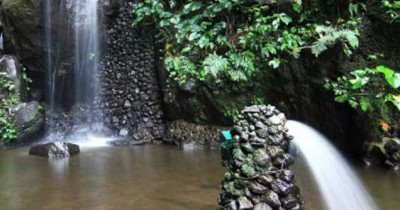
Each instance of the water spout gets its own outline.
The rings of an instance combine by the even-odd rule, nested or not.
[[[325,137],[314,129],[300,122],[289,120],[285,126],[289,129],[289,133],[295,137],[292,143],[299,149],[305,159],[318,186],[320,192],[328,210],[352,210],[356,209],[361,210],[377,210],[378,208],[361,182],[355,173],[341,155],[328,141]]]

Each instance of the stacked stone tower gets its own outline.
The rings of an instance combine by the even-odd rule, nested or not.
[[[272,106],[261,105],[248,107],[242,111],[236,124],[231,131],[233,138],[229,144],[225,142],[223,150],[223,164],[229,168],[225,175],[222,185],[222,192],[220,195],[219,203],[221,209],[240,210],[248,209],[263,210],[299,210],[304,209],[304,202],[301,197],[299,188],[294,183],[294,173],[288,169],[290,165],[294,163],[293,158],[288,154],[289,140],[293,138],[288,133],[285,127],[286,119],[283,113]]]

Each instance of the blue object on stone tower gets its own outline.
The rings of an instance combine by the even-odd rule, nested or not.
[[[224,130],[226,131],[222,131],[222,135],[223,135],[225,141],[232,140],[232,136],[229,130]]]
[[[226,130],[221,132],[222,136],[221,134],[222,139],[221,144],[221,149],[226,149],[230,148],[232,139],[232,136],[229,130]]]

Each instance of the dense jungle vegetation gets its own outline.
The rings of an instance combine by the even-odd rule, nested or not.
[[[252,85],[252,81],[262,74],[266,74],[271,71],[279,71],[280,67],[290,58],[302,59],[303,54],[311,53],[316,57],[333,47],[340,47],[347,57],[351,58],[353,51],[359,47],[360,43],[359,39],[362,16],[372,6],[380,8],[383,12],[382,17],[394,22],[398,21],[400,12],[400,1],[383,0],[379,1],[308,1],[295,0],[291,1],[257,0],[223,0],[203,1],[199,0],[185,1],[163,0],[144,0],[136,2],[134,11],[136,18],[133,23],[155,26],[158,33],[157,38],[164,47],[164,68],[168,71],[169,84],[173,84],[183,86],[187,83],[194,80],[200,83],[205,83],[212,88],[246,88]],[[333,91],[335,96],[334,100],[342,103],[346,102],[355,108],[368,113],[385,129],[389,127],[393,117],[400,111],[400,75],[397,71],[386,66],[380,65],[380,59],[385,56],[379,52],[368,56],[371,64],[360,69],[349,69],[347,74],[336,79],[332,78],[319,78],[326,81],[324,87]],[[253,104],[264,103],[263,99],[258,92],[254,92]],[[227,114],[234,118],[238,111],[233,109]]]

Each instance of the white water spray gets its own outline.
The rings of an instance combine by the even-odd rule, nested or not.
[[[317,184],[325,203],[329,210],[377,210],[378,208],[361,182],[345,160],[339,153],[328,141],[324,136],[311,127],[296,121],[289,120],[285,126],[289,129],[289,133],[294,136],[293,144],[300,150],[306,161]]]
[[[100,41],[101,9],[99,6],[99,0],[70,0],[66,1],[58,0],[45,0],[44,8],[45,10],[45,41],[47,53],[46,60],[48,85],[47,86],[47,95],[51,113],[57,115],[59,111],[67,99],[59,95],[64,93],[64,84],[56,84],[62,82],[56,78],[59,62],[65,57],[56,57],[70,51],[74,53],[73,59],[74,91],[74,100],[73,104],[76,109],[84,108],[90,112],[87,117],[72,116],[78,120],[73,121],[73,125],[63,126],[62,120],[71,120],[60,117],[49,118],[47,122],[47,135],[42,142],[67,141],[76,143],[82,146],[94,147],[107,145],[106,142],[114,140],[114,138],[108,137],[104,137],[105,128],[102,128],[102,121],[99,116],[94,113],[95,108],[94,103],[95,97],[98,96],[99,85],[96,77],[98,73],[100,60],[100,51],[101,45]],[[69,47],[72,45],[62,44],[66,40],[61,38],[64,32],[68,34],[69,30],[74,31],[74,49],[63,49],[63,47]],[[62,19],[67,18],[69,24],[65,27],[58,27],[56,20]],[[68,28],[66,32],[64,28]]]

